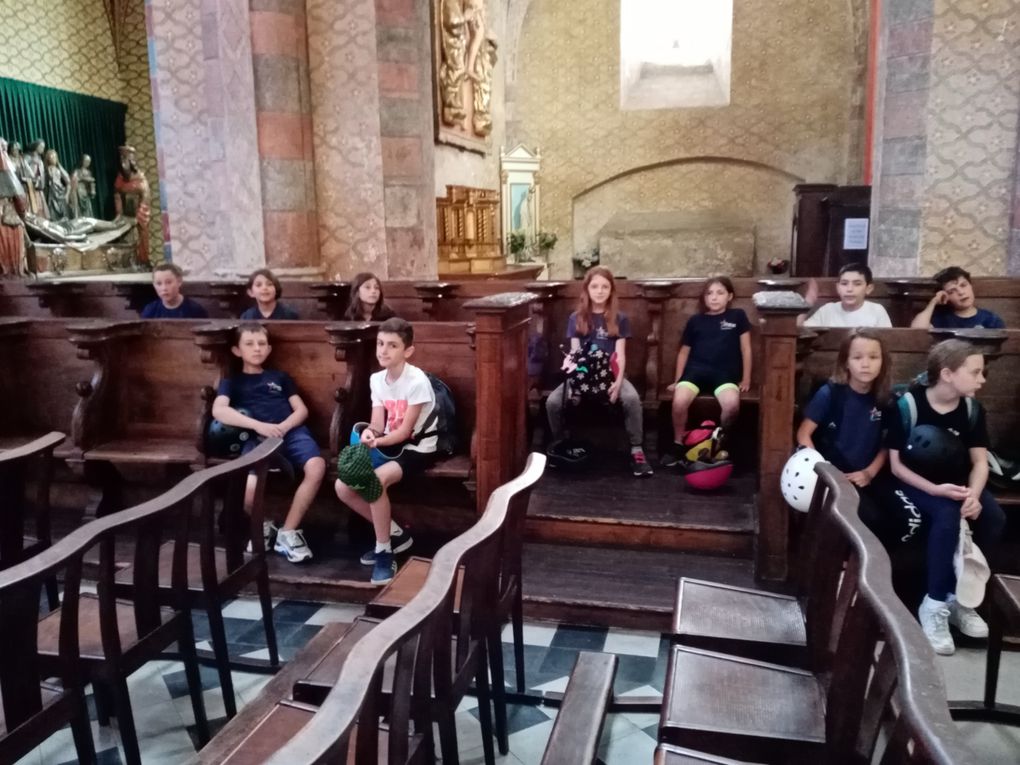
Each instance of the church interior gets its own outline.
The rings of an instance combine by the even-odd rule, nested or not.
[[[0,762],[26,764],[468,763],[555,764],[1020,763],[1020,0],[49,0],[5,6],[0,31],[0,709]]]

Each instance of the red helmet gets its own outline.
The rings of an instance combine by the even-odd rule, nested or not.
[[[731,461],[725,460],[716,462],[704,462],[700,461],[691,463],[687,466],[684,476],[687,485],[692,489],[700,491],[711,491],[721,488],[729,479],[733,471],[733,465]]]

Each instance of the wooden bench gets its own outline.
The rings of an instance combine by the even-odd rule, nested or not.
[[[591,765],[595,760],[608,707],[613,695],[612,691],[618,660],[615,654],[580,651],[571,672],[566,690],[543,755],[542,765]]]
[[[671,650],[660,727],[660,742],[742,760],[748,757],[767,762],[872,761],[880,740],[884,743],[883,762],[906,762],[905,752],[914,751],[910,762],[965,763],[975,760],[952,723],[933,652],[916,622],[892,591],[890,560],[878,541],[858,518],[856,493],[843,476],[829,464],[816,467],[824,500],[813,507],[831,515],[850,554],[831,623],[830,644],[835,646],[830,669],[807,671],[701,649],[676,646]]]

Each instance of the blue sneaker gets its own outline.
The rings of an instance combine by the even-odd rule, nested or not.
[[[374,566],[371,578],[371,583],[377,585],[384,585],[390,582],[396,574],[397,568],[392,552],[381,552],[375,554],[375,559]]]
[[[413,543],[413,539],[406,529],[401,529],[399,533],[391,536],[391,547],[394,555],[403,553],[409,549]],[[376,557],[374,547],[362,555],[359,560],[361,565],[370,566],[374,566]]]

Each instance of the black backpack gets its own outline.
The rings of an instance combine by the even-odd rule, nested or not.
[[[451,455],[457,451],[459,443],[456,425],[456,407],[452,392],[445,382],[430,373],[425,373],[432,387],[435,398],[435,405],[426,420],[420,434],[410,439],[408,443],[416,444],[433,435],[437,435],[437,445],[436,452],[440,454]]]

